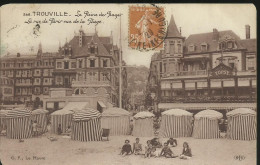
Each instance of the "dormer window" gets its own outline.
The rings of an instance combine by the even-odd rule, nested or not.
[[[94,54],[95,52],[95,48],[96,47],[92,46],[90,48],[90,53]]]
[[[201,51],[207,51],[207,43],[202,43],[201,46]]]
[[[234,48],[233,47],[233,42],[231,41],[230,40],[227,44],[227,48],[230,49]]]
[[[190,52],[194,52],[195,51],[195,47],[194,44],[190,44],[188,47],[188,51]]]

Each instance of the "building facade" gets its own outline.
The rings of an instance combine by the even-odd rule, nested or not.
[[[98,36],[97,32],[91,34],[83,32],[85,31],[81,27],[71,40],[66,42],[63,46],[59,46],[58,52],[54,53],[43,53],[41,44],[40,43],[37,55],[22,55],[18,53],[16,56],[8,55],[1,58],[1,75],[14,79],[14,100],[25,102],[27,101],[44,102],[42,107],[46,107],[47,102],[42,100],[52,98],[52,95],[57,95],[57,90],[61,93],[65,92],[65,96],[73,96],[77,97],[92,96],[97,94],[106,96],[109,102],[114,105],[118,105],[119,98],[118,93],[119,89],[119,71],[118,67],[119,63],[119,50],[117,46],[113,44],[113,37],[111,31],[111,36],[106,37]],[[126,70],[123,67],[122,72],[122,83],[124,86],[127,78]],[[125,91],[126,87],[123,87],[123,92]]]
[[[165,109],[176,108],[177,103],[202,103],[200,104],[195,104],[202,109],[209,108],[206,103],[224,103],[228,106],[226,103],[256,103],[256,39],[250,39],[250,26],[246,24],[246,39],[240,39],[232,30],[222,31],[215,29],[211,32],[191,35],[187,38],[183,37],[179,31],[172,16],[168,27],[167,36],[164,43],[164,49],[154,54],[151,59],[150,70],[147,87],[151,93],[155,93],[157,103],[159,109]]]

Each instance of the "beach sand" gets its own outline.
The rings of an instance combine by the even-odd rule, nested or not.
[[[80,165],[141,165],[145,164],[150,165],[167,165],[165,164],[174,165],[252,165],[256,164],[256,141],[241,141],[225,139],[195,139],[191,137],[187,138],[176,138],[178,142],[178,146],[172,148],[173,152],[178,155],[182,153],[182,146],[183,142],[187,141],[191,148],[193,156],[190,160],[184,160],[177,158],[166,158],[162,157],[156,158],[145,158],[140,155],[130,155],[123,158],[119,153],[125,139],[129,139],[131,144],[135,141],[135,137],[131,136],[110,136],[109,141],[88,142],[73,141],[70,139],[55,135],[59,140],[51,142],[47,137],[48,135],[44,135],[37,138],[24,139],[24,142],[20,142],[16,139],[8,139],[2,136],[0,138],[0,157],[3,165]],[[147,140],[153,138],[141,137],[139,142],[143,144],[143,149]],[[160,142],[165,142],[167,138],[160,138]],[[236,159],[240,156],[240,160]]]

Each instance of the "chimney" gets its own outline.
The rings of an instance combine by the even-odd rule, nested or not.
[[[17,53],[17,57],[20,57],[20,53]]]
[[[250,26],[249,25],[245,25],[246,33],[246,39],[250,39]]]
[[[212,40],[215,41],[217,41],[219,38],[219,33],[217,29],[215,27],[213,30],[213,36]]]

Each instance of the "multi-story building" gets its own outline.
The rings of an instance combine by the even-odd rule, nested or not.
[[[3,102],[7,101],[12,102],[14,97],[14,83],[13,79],[6,77],[2,77],[1,75],[0,80],[0,90],[1,102]]]
[[[19,52],[16,56],[8,55],[1,58],[1,74],[14,79],[14,99],[24,101],[34,101],[39,102],[43,101],[43,107],[48,107],[47,104],[54,105],[53,96],[59,93],[66,93],[60,97],[70,96],[76,98],[98,95],[99,96],[105,96],[109,102],[115,105],[118,105],[119,95],[118,97],[119,75],[119,71],[118,67],[119,63],[119,50],[117,46],[113,44],[113,39],[112,35],[107,37],[100,37],[96,32],[91,34],[85,33],[81,26],[79,33],[75,33],[74,37],[70,41],[65,43],[62,47],[60,46],[57,53],[43,53],[41,44],[40,43],[37,55],[20,55]],[[122,69],[122,73],[123,94],[127,87],[124,86],[127,76],[125,67]],[[56,105],[60,100],[56,97],[55,105],[56,109],[63,106]],[[55,109],[52,105],[50,109]]]
[[[149,78],[147,87],[150,92],[154,94],[158,105],[158,109],[182,108],[187,109],[204,109],[208,108],[223,109],[228,109],[234,107],[243,107],[247,106],[252,108],[256,108],[256,39],[250,39],[250,26],[246,24],[246,39],[240,39],[232,30],[220,31],[214,28],[212,32],[191,35],[187,38],[183,37],[179,31],[172,16],[168,27],[167,36],[164,42],[164,49],[154,54],[151,60]],[[218,103],[216,104],[208,104],[210,103]],[[227,104],[229,103],[237,103],[235,104]],[[253,103],[251,104],[244,104],[246,103]]]
[[[54,67],[54,54],[46,53],[42,53],[41,43],[39,47],[38,53],[33,55],[22,55],[18,52],[17,55],[7,55],[1,58],[0,65],[1,75],[14,80],[14,100],[23,102],[36,100],[41,101],[44,95],[49,95],[49,89],[52,84],[53,79],[52,75],[52,71]]]

